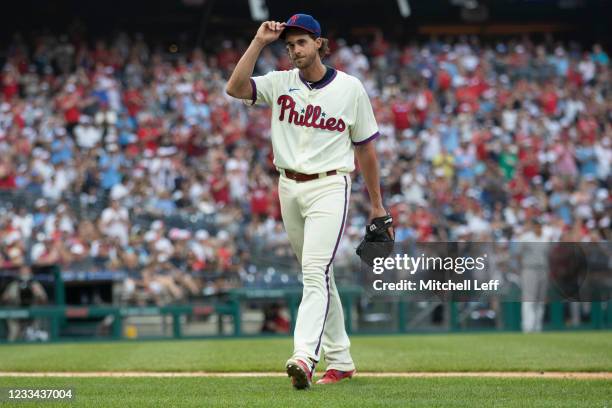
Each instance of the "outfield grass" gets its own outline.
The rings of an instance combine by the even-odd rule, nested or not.
[[[611,381],[598,380],[463,378],[357,378],[332,386],[316,386],[308,391],[294,391],[286,378],[85,378],[0,378],[0,387],[41,387],[52,388],[73,387],[75,399],[72,403],[49,403],[54,407],[175,407],[327,407],[485,407],[609,407],[612,400]],[[22,407],[35,405],[22,402],[12,405]]]
[[[354,336],[352,351],[358,370],[383,372],[446,371],[612,371],[612,331],[548,333],[527,335],[515,333],[419,335],[401,336]],[[292,340],[288,338],[258,338],[250,339],[164,341],[10,345],[0,346],[0,371],[34,372],[39,371],[183,371],[252,372],[281,371],[292,350]]]
[[[293,391],[288,378],[278,377],[240,378],[65,378],[0,377],[0,387],[35,388],[72,388],[75,393],[75,401],[49,405],[72,407],[209,407],[380,407],[464,407],[487,406],[516,407],[610,407],[612,403],[612,380],[522,378],[376,378],[357,375],[355,379],[331,386],[315,386],[308,392]],[[528,335],[507,333],[393,336],[354,336],[352,350],[359,371],[397,372],[438,371],[612,371],[612,332],[566,332]],[[251,339],[85,343],[10,345],[0,346],[0,371],[38,372],[43,371],[143,371],[280,372],[292,349],[292,341],[288,338],[259,338]],[[43,406],[41,402],[18,402],[14,406]],[[12,406],[1,401],[0,406]]]

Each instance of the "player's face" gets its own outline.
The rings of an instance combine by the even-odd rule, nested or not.
[[[291,60],[298,69],[306,69],[313,63],[314,63],[318,55],[318,50],[320,39],[314,40],[307,34],[299,33],[288,33],[285,42]]]

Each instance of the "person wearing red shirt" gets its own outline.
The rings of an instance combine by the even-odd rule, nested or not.
[[[441,69],[438,74],[437,79],[438,89],[443,92],[448,90],[451,86],[452,82],[452,79],[450,74],[447,70],[443,69]]]
[[[388,42],[384,38],[381,30],[377,31],[373,42],[371,46],[371,53],[374,58],[384,58],[390,46]]]
[[[219,267],[224,271],[228,271],[231,267],[232,263],[231,259],[233,255],[233,251],[229,248],[224,246],[220,246],[217,252],[217,258],[219,261]]]
[[[412,213],[411,218],[412,224],[417,232],[417,241],[429,241],[432,235],[433,231],[433,217],[427,210],[423,205],[419,205],[419,207]]]
[[[141,151],[148,150],[155,152],[157,151],[159,139],[161,135],[160,126],[156,124],[154,118],[148,118],[138,130],[137,135]]]
[[[491,132],[487,129],[481,129],[474,132],[473,137],[472,143],[476,144],[476,156],[478,161],[486,161],[489,157],[489,153],[487,145],[491,137]]]
[[[513,179],[509,181],[508,185],[508,189],[512,198],[517,201],[520,202],[526,197],[529,192],[529,186],[524,177],[523,172],[517,170],[522,170],[522,167],[519,165]]]
[[[583,83],[583,78],[581,74],[578,70],[575,62],[572,61],[568,70],[567,80],[569,82],[577,87],[582,87]]]
[[[540,174],[540,168],[539,161],[537,155],[537,151],[532,148],[531,145],[526,145],[526,147],[520,151],[518,156],[519,160],[522,164],[523,171],[523,175],[529,180],[533,179]]]
[[[581,143],[593,144],[597,141],[598,127],[597,122],[594,117],[579,113],[577,127],[580,137]]]
[[[554,84],[548,84],[545,89],[541,96],[540,101],[543,110],[545,114],[549,116],[553,116],[557,111],[558,97],[554,88]]]
[[[13,164],[9,161],[4,161],[0,161],[0,190],[11,190],[16,189],[16,182],[15,178],[16,176]]]
[[[270,205],[269,194],[268,188],[261,183],[256,183],[251,189],[250,196],[250,200],[251,212],[253,216],[260,216],[265,218],[266,215],[268,215]]]
[[[403,100],[399,98],[395,98],[391,106],[391,110],[393,114],[393,120],[396,131],[400,132],[410,127],[410,116],[411,104],[407,101]]]
[[[20,101],[18,101],[15,105],[12,110],[13,116],[13,122],[19,129],[23,129],[26,125],[24,115],[25,107],[25,103]]]
[[[124,102],[126,106],[128,113],[131,117],[135,117],[141,110],[144,104],[144,100],[142,95],[138,89],[131,87],[125,92],[123,96],[124,98]]]
[[[78,125],[81,114],[79,107],[79,101],[81,96],[74,84],[70,84],[65,87],[65,92],[60,95],[58,99],[58,107],[63,113],[67,131],[72,136],[73,134],[73,129]]]
[[[478,100],[483,88],[482,82],[475,76],[468,80],[468,84],[464,86],[457,88],[455,94],[458,104],[460,112],[477,112],[479,108]]]
[[[426,84],[422,83],[419,88],[419,92],[416,96],[414,103],[415,115],[420,125],[423,125],[427,117],[428,110],[431,105],[433,101],[433,94],[428,88]]]
[[[211,177],[210,182],[212,196],[216,203],[226,205],[230,203],[230,197],[229,184],[227,179],[221,166],[218,170],[214,171],[214,175]]]
[[[1,78],[0,84],[2,85],[2,93],[4,96],[5,100],[10,101],[14,97],[19,94],[19,85],[18,78],[16,74],[9,70]]]

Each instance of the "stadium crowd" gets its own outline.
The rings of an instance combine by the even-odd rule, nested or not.
[[[100,270],[124,272],[122,300],[138,302],[147,298],[162,303],[219,292],[235,286],[285,284],[297,280],[293,256],[282,225],[270,141],[269,108],[238,103],[224,93],[225,82],[246,44],[227,40],[211,51],[151,48],[140,35],[121,34],[109,41],[99,39],[93,44],[68,36],[41,35],[30,41],[15,35],[0,75],[0,264],[5,268],[30,263],[34,265],[59,264],[63,270]],[[377,140],[384,199],[395,220],[397,241],[507,241],[519,238],[529,221],[538,218],[551,241],[610,241],[612,137],[612,106],[609,57],[598,43],[587,49],[550,40],[535,44],[527,38],[485,44],[477,38],[433,39],[420,43],[391,43],[379,34],[350,45],[342,39],[329,39],[332,52],[325,63],[360,78],[370,96],[381,134]],[[345,237],[335,262],[338,273],[354,270],[354,250],[367,222],[368,202],[363,183],[355,173]],[[257,74],[293,68],[282,43],[267,47],[257,63]]]

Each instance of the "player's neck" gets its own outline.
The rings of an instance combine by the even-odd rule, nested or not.
[[[321,61],[317,59],[313,64],[304,69],[300,69],[300,76],[305,80],[309,82],[316,82],[322,79],[325,75],[327,69],[325,65],[323,65]]]

